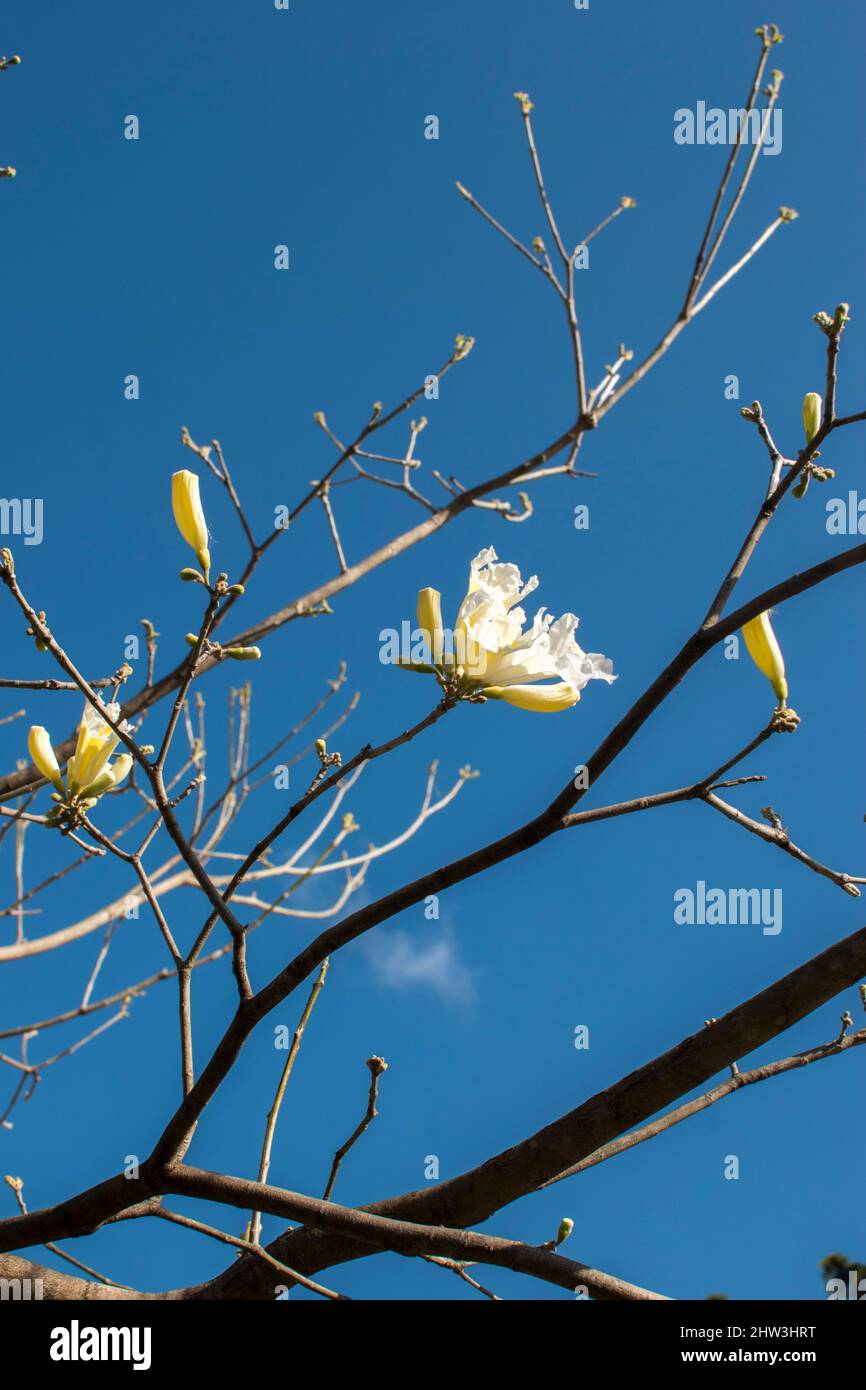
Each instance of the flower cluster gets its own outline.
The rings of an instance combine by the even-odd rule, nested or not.
[[[556,620],[541,607],[526,631],[526,614],[519,604],[539,586],[534,576],[524,584],[517,565],[499,562],[495,550],[483,549],[471,563],[468,591],[461,604],[453,631],[443,628],[440,592],[430,588],[421,589],[418,600],[418,622],[431,658],[430,664],[401,661],[404,668],[434,672],[447,692],[459,699],[493,698],[533,712],[554,712],[574,707],[589,680],[600,679],[610,683],[615,679],[610,659],[600,654],[584,652],[574,638],[579,618],[568,612]]]
[[[117,703],[104,704],[99,700],[99,710],[86,702],[78,732],[75,750],[67,765],[65,783],[47,730],[42,726],[31,726],[28,738],[28,750],[37,770],[55,786],[54,800],[59,803],[51,817],[53,824],[69,818],[71,812],[89,810],[104,793],[118,787],[129,773],[134,758],[123,752],[111,763],[111,757],[120,741],[118,733],[109,725],[100,710],[125,733],[131,732],[131,726],[119,720],[121,706]]]

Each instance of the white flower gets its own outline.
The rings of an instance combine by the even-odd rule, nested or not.
[[[106,769],[110,757],[119,742],[119,737],[95,708],[87,701],[79,728],[75,752],[69,762],[67,772],[70,793],[74,793],[90,786]],[[116,725],[120,716],[120,704],[115,702],[104,705],[100,698],[99,706]],[[131,731],[131,725],[124,723],[120,725],[125,733]]]
[[[471,563],[468,591],[460,607],[454,629],[454,656],[438,657],[435,638],[429,642],[436,664],[449,673],[461,668],[473,691],[527,709],[548,712],[573,707],[589,680],[600,679],[609,683],[615,679],[610,659],[598,653],[585,653],[574,638],[579,618],[568,612],[556,620],[542,608],[538,610],[530,627],[525,632],[526,614],[518,604],[539,586],[535,575],[524,584],[517,566],[499,562],[493,548],[482,550]],[[425,589],[424,612],[431,615],[437,611],[438,593]]]

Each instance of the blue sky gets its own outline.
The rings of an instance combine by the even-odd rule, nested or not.
[[[530,455],[573,422],[573,388],[562,316],[543,281],[456,196],[457,178],[526,241],[544,230],[512,92],[529,90],[549,188],[568,242],[575,244],[627,194],[638,203],[594,242],[578,299],[593,382],[623,340],[640,358],[678,312],[725,150],[673,143],[675,109],[742,104],[756,57],[755,25],[770,18],[781,26],[783,149],[759,168],[718,269],[739,255],[785,203],[800,210],[588,441],[580,459],[598,478],[537,485],[533,519],[518,527],[476,510],[333,600],[333,616],[290,625],[266,642],[259,666],[216,671],[201,686],[219,738],[231,679],[252,670],[255,756],[309,709],[342,658],[362,702],[335,744],[347,755],[423,716],[436,691],[379,663],[379,631],[412,617],[418,587],[438,586],[450,611],[462,599],[470,557],[487,544],[541,580],[538,603],[580,614],[582,645],[613,657],[618,683],[590,686],[576,710],[548,719],[498,705],[467,706],[363,777],[351,802],[364,839],[382,843],[412,820],[433,757],[443,791],[467,762],[481,773],[450,807],[368,876],[370,898],[495,837],[541,809],[670,657],[703,614],[763,495],[766,456],[738,409],[758,396],[783,451],[800,447],[802,393],[823,388],[823,340],[810,315],[852,301],[839,381],[842,411],[863,409],[862,184],[852,170],[865,130],[848,58],[864,41],[860,7],[781,0],[769,14],[739,0],[722,7],[557,0],[358,4],[207,0],[131,9],[96,0],[83,10],[8,0],[0,47],[25,61],[0,77],[0,161],[19,170],[2,192],[5,326],[2,493],[44,498],[43,545],[14,544],[22,586],[85,672],[107,674],[144,616],[161,631],[157,672],[174,666],[198,611],[197,592],[175,577],[188,558],[168,509],[170,472],[194,462],[177,441],[184,424],[198,440],[219,437],[258,534],[333,460],[313,411],[349,438],[377,399],[395,403],[446,357],[458,332],[476,336],[474,353],[444,381],[418,451],[425,465],[473,484]],[[703,807],[686,805],[571,832],[443,895],[438,924],[413,908],[334,960],[285,1103],[271,1180],[319,1196],[334,1152],[364,1111],[367,1055],[387,1057],[378,1120],[346,1162],[334,1198],[355,1204],[423,1185],[425,1157],[435,1153],[444,1179],[519,1140],[863,924],[862,905]],[[817,1261],[833,1250],[863,1259],[861,1056],[856,1051],[738,1095],[655,1141],[499,1214],[488,1229],[535,1242],[550,1238],[563,1214],[576,1222],[568,1254],[673,1296],[820,1297]],[[856,569],[786,605],[775,620],[802,726],[743,765],[770,782],[731,794],[753,816],[770,800],[799,844],[838,869],[863,871],[862,649],[851,638],[863,578]],[[49,1072],[1,1138],[3,1171],[22,1175],[30,1207],[52,1204],[147,1153],[177,1098],[175,999],[163,984],[108,1034]],[[584,805],[676,787],[723,762],[767,721],[770,691],[751,664],[714,650],[656,714]],[[193,1162],[254,1177],[263,1120],[282,1064],[270,1025],[295,1025],[304,990],[257,1033],[194,1141]],[[863,437],[850,429],[823,453],[837,480],[782,508],[748,572],[743,597],[854,542],[826,534],[825,500],[857,487]],[[141,1222],[76,1242],[75,1254],[120,1281],[155,1290],[208,1278],[226,1264],[221,1248],[191,1234]],[[311,509],[271,551],[237,612],[241,627],[328,578],[336,567],[322,514]],[[77,1003],[99,946],[98,933],[62,952],[5,967],[0,985],[4,1020],[19,1024]],[[677,926],[672,895],[698,882],[783,890],[784,928]],[[387,1255],[324,1277],[358,1297],[475,1298],[446,1271]],[[334,495],[350,561],[421,519],[406,499],[360,485]],[[67,879],[27,924],[32,934],[61,929],[127,886],[120,866],[101,863]],[[80,713],[77,696],[4,693],[2,715],[26,705],[27,718],[0,727],[2,767],[15,765],[30,721],[66,734]],[[157,929],[143,919],[117,935],[99,983],[106,993],[164,964]],[[195,983],[198,1060],[223,1030],[233,993],[228,972],[209,969]],[[238,573],[243,540],[217,484],[203,484],[216,565]],[[833,1037],[854,989],[749,1060],[769,1060]],[[0,609],[4,676],[47,674],[6,600]],[[256,936],[253,981],[267,980],[309,930],[291,920]],[[228,846],[242,850],[285,809],[285,793],[265,788]],[[69,845],[28,834],[27,881],[68,861]],[[483,1278],[506,1297],[561,1299],[566,1293],[491,1270]],[[168,899],[178,936],[190,940],[203,913],[196,893]],[[4,905],[15,893],[9,839],[0,864]],[[34,1058],[56,1050],[59,1029],[30,1045]],[[211,1209],[209,1218],[237,1231],[241,1215]],[[590,529],[574,530],[575,504],[590,506]],[[285,243],[292,268],[274,270],[273,246]],[[140,140],[122,138],[126,115],[139,115]],[[140,400],[123,399],[128,373],[140,377]],[[722,1176],[728,1154],[740,1157],[740,1180]],[[590,1027],[590,1049],[573,1048],[577,1025]],[[423,138],[427,115],[439,116],[439,140]],[[739,377],[740,401],[724,398],[728,375]],[[326,903],[331,885],[309,891],[310,906]]]

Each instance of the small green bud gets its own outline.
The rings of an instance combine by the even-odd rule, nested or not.
[[[231,647],[224,650],[225,656],[231,659],[244,661],[247,660],[257,660],[261,658],[261,650],[257,647]]]
[[[228,594],[239,595],[243,595],[245,591],[244,585],[239,582],[228,587],[227,592]]]
[[[192,633],[187,633],[184,638],[185,642],[192,648],[196,647],[198,643],[198,636]]]
[[[558,1230],[555,1244],[558,1246],[566,1241],[572,1233],[574,1226],[573,1220],[569,1218],[563,1218],[560,1223]]]
[[[196,582],[204,584],[204,579],[200,572],[194,568],[190,567],[185,567],[179,573],[180,579],[185,582]]]

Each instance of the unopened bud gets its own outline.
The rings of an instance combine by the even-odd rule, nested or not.
[[[809,392],[803,397],[802,412],[803,422],[805,430],[807,443],[810,443],[817,433],[821,424],[823,408],[822,396],[816,392]]]
[[[261,658],[261,652],[259,648],[253,646],[251,647],[231,647],[225,649],[225,656],[231,659],[242,661],[253,660],[257,660]]]
[[[459,361],[466,357],[471,351],[474,345],[475,341],[474,337],[458,334],[455,340],[455,345],[454,360]]]
[[[569,1238],[572,1233],[574,1226],[573,1220],[569,1218],[563,1218],[560,1223],[557,1234],[556,1241],[557,1246],[561,1244]]]
[[[742,631],[749,654],[762,674],[770,681],[773,690],[779,700],[786,701],[788,693],[783,657],[771,625],[768,612],[763,612],[745,624]]]

